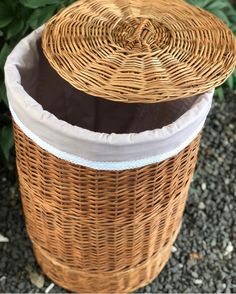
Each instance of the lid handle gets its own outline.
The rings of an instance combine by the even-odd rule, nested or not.
[[[133,35],[128,38],[128,42],[136,42],[142,45],[142,44],[147,45],[150,34],[152,35],[156,33],[154,28],[150,20],[148,19],[142,19],[140,23],[136,28],[135,33],[134,31]]]

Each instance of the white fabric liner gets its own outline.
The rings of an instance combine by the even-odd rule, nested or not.
[[[187,146],[198,134],[201,130],[211,106],[214,89],[195,98],[194,103],[191,108],[170,124],[160,128],[134,133],[122,134],[94,132],[69,123],[61,119],[59,119],[53,114],[43,108],[41,104],[35,100],[23,86],[21,74],[22,69],[31,72],[37,68],[39,57],[37,42],[41,37],[43,26],[28,36],[19,43],[8,57],[5,67],[5,78],[10,107],[14,120],[25,133],[29,137],[41,147],[59,158],[78,164],[96,169],[107,170],[119,170],[130,169],[144,166],[153,163],[159,162],[175,155]],[[36,78],[32,73],[32,80]]]

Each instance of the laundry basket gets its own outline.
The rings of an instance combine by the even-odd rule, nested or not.
[[[18,174],[27,230],[33,245],[35,255],[45,274],[59,285],[74,292],[103,293],[119,293],[132,291],[152,281],[160,272],[168,260],[172,246],[178,234],[192,176],[195,167],[202,129],[211,105],[214,88],[224,82],[234,69],[236,57],[235,40],[230,30],[219,20],[207,12],[181,1],[173,0],[167,5],[165,0],[150,1],[146,0],[81,0],[61,11],[44,26],[36,30],[19,43],[7,59],[5,73],[8,97],[14,124]]]

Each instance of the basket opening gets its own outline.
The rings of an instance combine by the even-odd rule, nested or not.
[[[196,96],[168,102],[164,102],[153,104],[144,104],[140,103],[130,104],[115,102],[92,96],[77,90],[58,75],[54,69],[50,66],[41,49],[41,38],[37,43],[37,47],[34,53],[34,59],[31,65],[24,68],[19,68],[22,80],[22,85],[29,95],[33,97],[43,108],[56,116],[56,117],[69,123],[95,132],[114,133],[120,134],[123,133],[137,133],[149,130],[153,130],[168,125],[176,120],[188,110],[190,109],[198,97]]]

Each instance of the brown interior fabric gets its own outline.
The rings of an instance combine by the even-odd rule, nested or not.
[[[77,90],[57,74],[55,70],[51,68],[41,49],[41,39],[38,43],[39,60],[31,67],[27,68],[19,68],[22,79],[22,85],[29,95],[33,97],[36,101],[42,105],[43,109],[48,111],[56,116],[56,117],[69,123],[92,131],[108,133],[135,133],[160,128],[173,122],[191,108],[197,97],[187,98],[169,102],[165,102],[154,104],[130,104],[115,102],[92,96]]]

